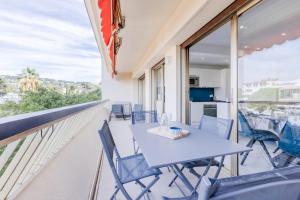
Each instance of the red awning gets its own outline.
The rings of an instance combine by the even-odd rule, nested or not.
[[[112,65],[112,73],[113,77],[116,73],[115,64],[114,41],[115,35],[114,26],[112,22],[113,20],[112,15],[113,17],[112,8],[112,0],[98,0],[98,6],[101,11],[100,19],[101,18],[102,19],[101,22],[101,33],[102,31],[104,41],[106,45],[109,50],[109,53]]]

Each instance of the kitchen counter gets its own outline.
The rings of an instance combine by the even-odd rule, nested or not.
[[[204,105],[217,105],[217,117],[220,118],[229,119],[230,117],[230,102],[222,101],[209,101],[207,102],[190,102],[190,124],[193,125],[198,126],[200,122],[201,116],[203,115],[204,111]]]
[[[190,103],[231,103],[226,101],[220,100],[214,100],[212,101],[206,101],[196,102],[190,101]]]

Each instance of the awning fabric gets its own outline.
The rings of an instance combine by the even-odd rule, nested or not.
[[[106,45],[109,50],[109,53],[112,65],[112,74],[113,76],[116,74],[115,63],[114,43],[115,34],[112,16],[113,16],[112,9],[112,0],[98,0],[98,6],[101,11],[100,17],[101,19],[101,33],[102,31],[104,41]]]

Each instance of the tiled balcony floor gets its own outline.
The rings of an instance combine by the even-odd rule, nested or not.
[[[271,170],[273,169],[273,167],[268,159],[268,158],[266,154],[258,142],[256,142],[253,147],[253,151],[251,152],[243,165],[240,165],[240,175],[247,174],[261,172]],[[280,151],[274,154],[273,151],[276,149],[277,145],[275,142],[265,142],[265,144],[272,158],[273,157],[274,157],[280,153]],[[246,145],[249,141],[250,139],[246,137],[240,136],[239,140],[241,144]],[[291,165],[296,165],[299,160],[300,159],[295,159]],[[240,157],[241,161],[242,157]]]
[[[247,174],[254,173],[271,170],[273,169],[273,167],[269,161],[267,157],[267,156],[258,142],[256,142],[253,147],[253,151],[251,152],[243,165],[240,165],[240,174]],[[265,142],[267,148],[272,157],[274,157],[273,151],[276,149],[277,145],[275,142]],[[246,146],[250,139],[246,137],[240,136],[239,140],[239,144],[240,143]],[[242,158],[242,156],[240,156],[240,161]],[[279,153],[279,152],[280,151],[276,152]]]

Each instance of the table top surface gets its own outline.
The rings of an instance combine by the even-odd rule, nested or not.
[[[189,136],[180,139],[174,140],[153,134],[147,132],[148,129],[159,126],[158,124],[140,124],[130,125],[133,135],[139,146],[146,160],[150,167],[162,167],[167,166],[172,164],[176,164],[184,162],[195,161],[201,159],[216,157],[227,155],[235,154],[252,150],[252,149],[233,142],[222,138],[210,132],[205,132],[199,129],[186,125],[179,123],[173,123],[172,126],[174,125],[183,129],[187,129],[190,133]]]

